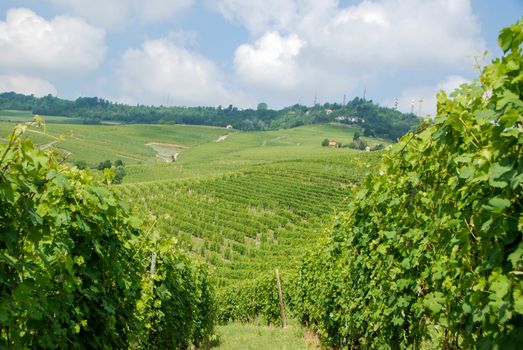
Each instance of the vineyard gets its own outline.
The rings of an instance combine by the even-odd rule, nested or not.
[[[285,311],[294,327],[307,326],[320,340],[323,347],[337,349],[409,348],[478,349],[523,349],[523,86],[523,20],[501,32],[499,40],[504,56],[484,68],[478,81],[463,85],[448,97],[443,91],[438,96],[438,114],[434,121],[427,120],[392,146],[380,138],[360,139],[379,151],[321,147],[323,141],[345,144],[356,139],[357,128],[328,124],[259,132],[241,132],[219,127],[172,125],[81,125],[79,120],[49,117],[49,123],[21,111],[0,111],[0,348],[78,348],[179,349],[211,347],[216,341],[216,325],[279,325]],[[281,310],[274,269],[280,271],[285,307]],[[127,174],[120,185],[110,159],[125,167]]]
[[[378,154],[362,153],[349,159],[338,157],[327,159],[316,159],[304,161],[290,161],[251,167],[239,172],[204,180],[190,180],[174,182],[158,182],[118,186],[118,191],[145,216],[152,215],[156,217],[156,229],[161,236],[174,236],[182,246],[193,253],[202,257],[215,268],[217,286],[223,290],[240,283],[250,288],[251,281],[273,274],[275,268],[280,268],[285,276],[290,275],[296,271],[298,260],[305,248],[310,247],[321,234],[322,228],[334,213],[346,209],[350,200],[351,190],[377,162]],[[236,319],[249,320],[261,315],[257,312],[219,315],[220,320]],[[276,303],[263,315],[272,322],[276,321],[272,315],[279,309]],[[270,278],[268,289],[274,289],[274,278]]]
[[[19,125],[9,137],[6,145],[0,145],[0,248],[0,347],[14,349],[37,348],[184,348],[191,344],[197,345],[210,337],[213,325],[212,300],[213,293],[205,266],[191,260],[168,239],[154,238],[142,228],[140,222],[106,185],[94,180],[89,172],[59,164],[52,153],[43,153],[22,137],[26,127]]]
[[[202,292],[197,293],[194,300],[184,299],[196,311],[206,306],[207,311],[199,316],[186,318],[176,331],[180,338],[171,339],[172,344],[199,343],[208,338],[212,328],[211,318],[218,322],[262,320],[270,324],[279,324],[277,296],[275,290],[274,268],[280,268],[288,310],[293,305],[292,286],[303,251],[315,243],[334,213],[347,209],[353,189],[378,162],[379,153],[320,147],[321,140],[326,137],[350,141],[356,129],[331,125],[310,126],[281,131],[226,134],[225,129],[178,126],[144,126],[120,125],[90,126],[59,123],[60,117],[52,117],[53,123],[45,125],[26,124],[20,138],[24,143],[29,139],[61,161],[87,160],[92,165],[103,159],[124,159],[128,173],[124,184],[113,188],[124,201],[132,204],[132,209],[143,223],[143,234],[147,239],[133,244],[140,246],[142,277],[136,288],[134,311],[138,337],[128,340],[129,344],[147,344],[159,347],[158,339],[165,339],[161,332],[153,335],[142,327],[155,327],[169,332],[175,329],[163,326],[187,311],[177,311],[175,304],[167,315],[164,308],[156,310],[154,306],[161,300],[161,305],[170,306],[161,290],[176,290],[177,284],[169,285],[169,279],[183,278],[184,288],[194,288],[190,279],[203,281]],[[176,145],[182,152],[175,163],[160,163],[155,157],[154,148],[147,146],[151,139],[158,145]],[[161,260],[160,250],[165,261],[169,252],[174,254],[170,267],[156,273],[157,286],[148,282],[145,273],[155,252]],[[4,110],[0,129],[9,131],[15,121],[25,121],[28,115]],[[206,269],[196,261],[209,265],[213,292],[206,292]],[[113,182],[106,175],[94,170],[97,181]],[[182,264],[194,272],[177,272],[171,268]],[[152,315],[162,315],[161,322],[151,319]],[[218,135],[229,135],[217,143]],[[192,257],[192,263],[186,260],[185,253]],[[382,140],[371,140],[375,143],[387,143]]]

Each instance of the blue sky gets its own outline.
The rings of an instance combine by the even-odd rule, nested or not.
[[[365,1],[343,0],[96,0],[2,0],[0,8],[0,91],[15,91],[40,95],[51,94],[66,98],[95,95],[119,102],[162,105],[234,105],[246,108],[263,101],[273,108],[299,103],[312,105],[315,95],[318,102],[338,102],[362,95],[365,88],[368,97],[390,107],[397,100],[401,110],[407,111],[414,107],[423,114],[435,112],[435,92],[441,89],[449,90],[479,75],[473,68],[474,57],[488,49],[491,57],[501,55],[495,42],[500,28],[513,23],[523,16],[523,0],[369,0]]]

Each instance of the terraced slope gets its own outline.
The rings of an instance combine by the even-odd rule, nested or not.
[[[123,197],[135,206],[135,210],[145,216],[151,213],[157,218],[154,228],[162,235],[175,235],[182,245],[194,253],[205,257],[208,262],[216,267],[216,275],[222,286],[235,281],[253,278],[256,274],[272,270],[276,267],[293,269],[295,258],[301,255],[303,248],[312,244],[320,233],[320,227],[327,216],[346,207],[351,193],[350,188],[369,171],[379,155],[365,152],[356,152],[350,157],[333,157],[329,158],[278,162],[270,165],[254,166],[235,173],[201,180],[167,181],[118,186]]]

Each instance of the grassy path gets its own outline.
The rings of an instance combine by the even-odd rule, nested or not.
[[[303,328],[296,323],[292,323],[284,329],[278,327],[268,326],[258,326],[254,324],[248,324],[233,323],[223,326],[218,326],[216,331],[219,337],[219,344],[211,349],[216,350],[298,350],[302,350],[306,349],[313,350],[319,349],[315,343],[315,338],[308,335]]]

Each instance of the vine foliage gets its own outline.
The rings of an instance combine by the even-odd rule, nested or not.
[[[198,344],[212,333],[212,290],[209,286],[206,270],[201,266],[192,263],[185,254],[166,242],[156,243],[141,228],[141,222],[131,215],[128,206],[121,202],[110,188],[94,180],[87,171],[62,165],[50,154],[38,150],[22,135],[26,127],[19,125],[8,139],[8,144],[0,146],[0,347],[21,349],[30,348],[185,348],[189,343]],[[152,280],[149,273],[152,251],[157,252],[158,264]]]
[[[328,237],[319,248],[304,258],[298,277],[297,304],[301,319],[316,327],[325,344],[336,347],[363,348],[408,348],[437,343],[444,348],[523,348],[523,201],[523,59],[522,55],[523,19],[500,32],[499,43],[505,55],[484,68],[478,81],[463,85],[449,96],[442,92],[438,94],[437,115],[433,124],[427,122],[415,133],[408,134],[385,155],[382,169],[368,178],[356,195],[349,210],[338,217]]]

